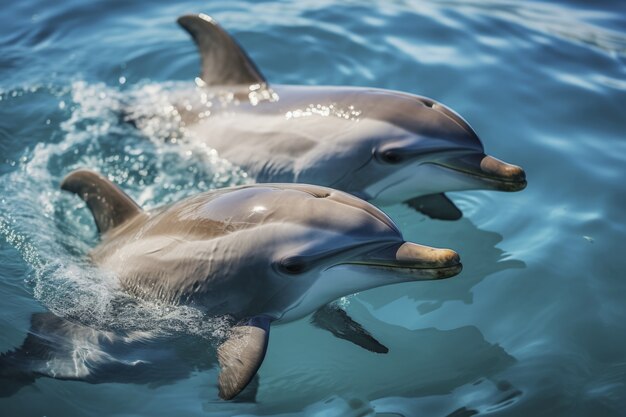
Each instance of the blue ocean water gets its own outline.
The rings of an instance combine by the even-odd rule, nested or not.
[[[626,416],[626,243],[626,9],[621,1],[536,1],[488,0],[332,2],[326,0],[290,2],[216,1],[28,1],[5,3],[0,21],[0,352],[20,346],[28,331],[31,314],[44,311],[106,325],[181,328],[202,333],[221,332],[220,322],[199,326],[197,317],[181,309],[128,310],[125,316],[110,316],[107,308],[112,290],[82,258],[98,237],[83,203],[58,191],[59,180],[72,169],[85,165],[110,175],[144,206],[154,207],[205,189],[250,182],[245,173],[200,144],[174,140],[182,134],[167,114],[168,92],[179,86],[191,86],[200,64],[194,45],[175,22],[177,16],[191,12],[209,13],[240,41],[270,82],[288,84],[373,86],[411,92],[436,98],[462,114],[478,132],[489,154],[525,167],[530,185],[523,192],[509,194],[485,191],[450,193],[466,216],[458,222],[434,221],[401,206],[386,209],[411,241],[458,250],[466,267],[458,277],[440,282],[412,283],[374,289],[343,300],[348,311],[391,349],[388,355],[371,354],[301,321],[274,328],[266,360],[260,370],[256,401],[224,402],[217,398],[215,367],[179,379],[141,384],[101,384],[43,379],[0,401],[1,416],[168,416],[173,415],[388,416]],[[126,101],[138,99],[155,118],[142,133],[119,119]]]

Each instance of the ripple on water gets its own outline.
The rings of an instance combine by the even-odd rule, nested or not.
[[[64,133],[61,142],[39,142],[17,162],[10,172],[0,178],[3,193],[2,204],[11,209],[0,214],[0,235],[17,250],[34,271],[30,283],[34,296],[48,309],[59,316],[105,329],[134,330],[182,331],[211,337],[223,335],[227,320],[207,320],[194,308],[166,306],[131,300],[120,291],[114,278],[85,263],[82,259],[97,240],[91,218],[81,201],[59,191],[58,185],[65,174],[78,167],[88,167],[101,172],[112,180],[125,185],[125,190],[144,206],[149,207],[177,200],[194,191],[247,181],[245,176],[227,162],[219,159],[213,150],[185,141],[180,128],[176,127],[169,113],[171,106],[164,98],[167,86],[146,85],[137,88],[131,95],[143,99],[144,110],[152,116],[141,131],[120,121],[123,97],[119,90],[102,85],[75,81],[69,89],[51,89],[43,93],[56,97],[57,107],[69,116],[57,126]],[[4,94],[14,100],[26,95],[40,93],[44,86]],[[171,130],[179,133],[179,144],[171,145]],[[144,134],[149,135],[152,140],[146,140]],[[180,171],[180,165],[189,167]]]
[[[112,278],[85,263],[84,256],[97,241],[92,219],[81,201],[58,190],[58,183],[70,170],[86,166],[106,174],[146,208],[172,202],[197,191],[249,182],[249,177],[187,134],[169,100],[171,91],[191,87],[199,63],[194,46],[174,22],[176,15],[193,11],[209,12],[233,33],[272,83],[367,85],[430,95],[459,111],[476,128],[489,153],[526,167],[530,184],[523,193],[503,194],[482,191],[450,194],[466,216],[457,223],[435,222],[400,206],[387,209],[409,240],[457,249],[465,262],[462,274],[450,280],[382,288],[347,298],[345,308],[392,351],[385,357],[357,349],[301,321],[272,329],[272,341],[257,384],[257,402],[217,403],[214,370],[184,378],[171,385],[150,388],[118,384],[94,385],[43,380],[0,405],[10,413],[45,415],[107,415],[117,414],[184,415],[431,416],[508,415],[622,415],[625,408],[624,323],[623,237],[626,232],[624,173],[626,155],[623,116],[626,33],[619,2],[473,0],[343,2],[322,0],[294,2],[226,2],[162,4],[135,2],[48,3],[33,0],[13,3],[0,18],[0,237],[0,293],[6,304],[0,318],[2,342],[13,347],[29,328],[25,318],[40,307],[26,302],[34,297],[44,308],[79,323],[116,331],[153,330],[220,339],[227,321],[204,322],[195,310],[138,302],[121,293]],[[139,129],[124,122],[130,104]]]

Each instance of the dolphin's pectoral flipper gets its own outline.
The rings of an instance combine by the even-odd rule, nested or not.
[[[266,80],[253,62],[235,40],[210,17],[204,14],[180,16],[177,21],[193,38],[199,50],[202,65],[201,78],[208,86],[267,84]]]
[[[97,226],[100,233],[104,233],[141,213],[142,209],[125,193],[109,180],[99,174],[92,171],[82,169],[74,171],[65,177],[61,185],[62,189],[77,194],[86,202],[94,217]]]
[[[387,353],[389,349],[376,340],[373,336],[358,323],[353,320],[341,307],[331,303],[326,305],[315,312],[310,320],[315,326],[329,331],[338,338],[344,339],[375,353]]]
[[[444,220],[457,220],[462,217],[462,213],[450,199],[445,194],[442,193],[438,194],[432,194],[418,197],[405,201],[409,206],[433,219]]]
[[[269,337],[270,318],[263,316],[251,318],[248,322],[233,328],[227,340],[218,347],[217,355],[221,370],[218,381],[219,389],[219,395],[222,399],[229,400],[238,395],[251,381],[256,374],[265,356]]]

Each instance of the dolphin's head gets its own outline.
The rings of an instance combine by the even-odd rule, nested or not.
[[[230,231],[220,244],[221,251],[230,254],[221,268],[227,268],[231,277],[239,277],[238,288],[251,290],[238,298],[248,300],[245,304],[253,305],[253,314],[266,314],[280,320],[290,320],[301,317],[340,297],[375,287],[409,281],[446,278],[457,274],[461,269],[458,255],[452,250],[437,249],[406,242],[392,220],[371,204],[345,193],[322,187],[299,184],[267,184],[240,188],[208,203],[205,207],[211,214],[212,221],[228,222]]]
[[[383,90],[369,90],[364,94],[348,96],[355,104],[351,107],[361,110],[358,123],[354,123],[338,142],[343,141],[344,147],[352,146],[354,161],[342,161],[343,165],[351,167],[332,186],[358,194],[378,203],[398,203],[422,195],[471,189],[488,189],[504,191],[519,191],[526,187],[525,173],[522,168],[501,161],[485,154],[483,146],[477,134],[461,116],[442,104],[424,97]]]

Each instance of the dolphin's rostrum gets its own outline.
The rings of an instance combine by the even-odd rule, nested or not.
[[[488,189],[504,191],[518,191],[526,186],[525,172],[519,167],[486,155],[478,135],[462,117],[444,105],[428,98],[401,92],[373,88],[341,87],[293,86],[270,84],[239,44],[208,15],[183,15],[177,21],[193,38],[200,53],[202,69],[198,79],[199,91],[179,91],[173,99],[185,129],[219,152],[221,156],[240,166],[258,182],[295,182],[322,185],[345,191],[378,205],[386,205],[404,202],[432,217],[442,219],[458,219],[462,214],[443,192],[473,189]],[[140,125],[141,121],[133,118],[132,106],[127,117]]]
[[[220,396],[225,399],[233,398],[249,383],[261,364],[267,346],[270,324],[296,320],[316,311],[339,297],[375,287],[401,282],[446,278],[457,274],[462,268],[455,251],[427,247],[404,241],[395,224],[381,211],[370,204],[346,193],[318,186],[297,184],[261,184],[209,191],[151,211],[143,211],[126,194],[105,178],[91,171],[80,170],[72,173],[63,181],[62,188],[78,194],[87,204],[101,233],[101,243],[89,254],[92,261],[104,269],[114,272],[122,288],[137,297],[169,303],[191,305],[210,315],[229,315],[237,322],[230,336],[218,349],[217,355],[221,368],[219,379]],[[385,348],[357,324],[352,330],[376,351],[385,352]],[[333,326],[354,325],[343,311]]]

